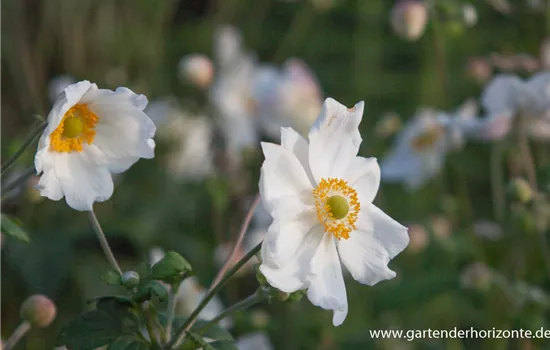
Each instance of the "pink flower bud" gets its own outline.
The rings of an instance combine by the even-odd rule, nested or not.
[[[183,81],[187,81],[200,88],[207,88],[212,82],[214,74],[214,68],[212,62],[207,56],[200,54],[192,54],[182,58],[178,65],[178,70],[180,77]]]
[[[420,38],[423,34],[425,30],[428,18],[427,8],[422,1],[414,0],[402,0],[395,5],[391,11],[390,20],[391,25],[396,34],[410,41],[414,41]]]
[[[493,73],[493,69],[487,60],[482,57],[473,57],[468,60],[466,71],[469,77],[470,77],[478,83],[483,84],[489,80]]]
[[[53,301],[47,297],[43,295],[33,295],[25,300],[22,304],[20,310],[20,317],[25,321],[36,327],[43,328],[47,327],[55,319],[56,315],[56,307]]]

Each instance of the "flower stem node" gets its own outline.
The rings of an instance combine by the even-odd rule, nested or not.
[[[530,202],[533,198],[535,193],[531,186],[525,179],[521,178],[515,178],[509,183],[508,188],[508,192],[512,198],[517,200],[522,203],[526,203]]]
[[[122,274],[121,278],[122,286],[123,284],[126,288],[131,289],[138,286],[140,282],[140,277],[138,273],[134,271],[127,271]]]
[[[56,306],[52,300],[47,297],[43,295],[33,295],[25,300],[22,304],[20,310],[20,317],[25,321],[29,322],[33,326],[37,327],[42,328],[49,326],[56,316]]]
[[[173,251],[169,251],[160,261],[153,265],[151,270],[153,279],[162,281],[171,284],[177,283],[182,281],[192,270],[191,264],[179,254]]]

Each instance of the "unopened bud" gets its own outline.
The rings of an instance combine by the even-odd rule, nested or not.
[[[476,8],[471,4],[466,4],[462,6],[462,17],[464,22],[467,27],[472,27],[476,25],[478,20],[478,16]]]
[[[414,41],[420,38],[423,34],[425,30],[428,18],[428,15],[426,7],[423,2],[416,0],[401,0],[393,8],[391,12],[390,22],[392,27],[396,34],[410,41]]]
[[[139,285],[140,281],[140,277],[138,273],[134,271],[128,271],[123,273],[121,277],[121,281],[124,286],[128,288],[133,288]]]
[[[521,178],[514,178],[508,186],[508,193],[515,199],[522,203],[526,203],[530,201],[534,196],[534,192],[529,183],[525,179]]]
[[[481,57],[473,57],[468,60],[467,67],[467,72],[468,76],[474,80],[479,84],[484,84],[489,80],[493,73],[493,69],[491,65],[485,58]]]
[[[56,313],[56,307],[53,301],[47,297],[43,295],[33,295],[25,300],[22,304],[20,310],[20,316],[22,320],[29,322],[33,326],[41,328],[47,327],[55,319]]]
[[[188,81],[200,88],[207,88],[212,82],[214,74],[214,68],[212,62],[207,56],[200,54],[192,54],[182,58],[178,65],[178,70],[180,77],[183,81]]]

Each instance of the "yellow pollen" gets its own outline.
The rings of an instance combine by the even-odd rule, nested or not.
[[[57,128],[50,134],[50,151],[55,152],[65,152],[69,153],[74,151],[81,152],[83,148],[83,143],[90,144],[93,142],[96,132],[94,128],[99,119],[97,115],[91,111],[86,104],[77,104],[68,110],[63,117]]]
[[[439,139],[443,134],[444,130],[440,127],[434,126],[423,132],[417,136],[412,139],[411,144],[412,148],[417,151],[423,151],[433,146]]]
[[[318,220],[323,224],[326,232],[330,232],[338,239],[348,239],[351,231],[356,229],[356,222],[360,209],[360,205],[356,191],[344,180],[335,178],[322,178],[319,184],[313,191],[313,195],[317,213]]]

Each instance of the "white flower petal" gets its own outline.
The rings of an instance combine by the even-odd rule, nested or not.
[[[532,91],[533,97],[533,104],[531,108],[539,112],[543,111],[550,108],[550,72],[540,72],[532,77],[527,83],[528,88]]]
[[[278,145],[263,142],[262,147],[265,159],[261,169],[261,173],[259,185],[261,196],[266,209],[271,212],[273,209],[273,201],[284,196],[294,196],[300,198],[301,201],[306,204],[312,203],[313,199],[311,192],[313,189],[305,171],[296,157],[292,152]]]
[[[317,250],[322,239],[324,231],[322,225],[318,225],[311,229],[304,238],[300,247],[294,256],[283,266],[279,268],[275,266],[271,260],[272,254],[269,249],[269,245],[264,241],[261,252],[262,262],[260,270],[267,280],[270,285],[284,292],[290,293],[307,288],[308,284],[307,276],[310,272],[310,262]]]
[[[361,212],[357,223],[357,230],[351,233],[349,240],[338,240],[338,249],[341,260],[351,274],[354,279],[361,283],[369,285],[373,285],[385,279],[391,279],[395,277],[395,272],[389,269],[387,265],[391,259],[399,253],[408,245],[409,239],[407,232],[407,228],[392,219],[375,206],[371,205],[368,209]]]
[[[325,233],[321,242],[317,250],[310,263],[311,274],[307,277],[310,283],[307,294],[310,301],[315,305],[327,310],[334,310],[333,323],[336,326],[340,325],[344,320],[347,314],[347,299],[345,286],[341,266],[336,247],[334,236],[330,233]]]
[[[307,140],[301,135],[293,129],[289,127],[280,128],[281,136],[281,146],[293,152],[296,157],[300,162],[304,168],[313,186],[317,186],[312,176],[311,171],[309,165],[309,146]]]
[[[376,158],[370,157],[372,158],[355,157],[351,164],[347,173],[344,178],[349,182],[350,186],[356,190],[361,204],[371,203],[374,199],[378,191],[380,183],[381,171]]]
[[[307,233],[315,226],[319,225],[314,205],[305,205],[296,197],[288,196],[277,199],[274,203],[272,212],[273,222],[269,227],[266,237],[266,241],[269,246],[271,254],[270,260],[275,266],[280,267],[290,260],[296,253],[300,247]]]
[[[343,105],[328,97],[324,102],[322,110],[316,122],[309,132],[309,158],[310,168],[314,178],[318,182],[322,178],[329,178],[331,177],[342,178],[357,154],[362,140],[358,129],[362,116],[364,106],[364,102],[357,103],[353,109],[348,109]]]
[[[517,101],[516,96],[520,89],[523,89],[524,83],[522,80],[515,76],[511,75],[499,75],[489,82],[484,91],[481,98],[481,102],[483,106],[488,114],[501,114],[514,113],[517,107],[516,102]]]
[[[113,192],[113,183],[111,175],[107,168],[104,166],[97,164],[91,153],[86,151],[75,153],[59,153],[54,156],[54,168],[48,171],[54,171],[59,182],[67,203],[72,208],[80,211],[91,210],[94,202],[101,202],[109,199]]]

